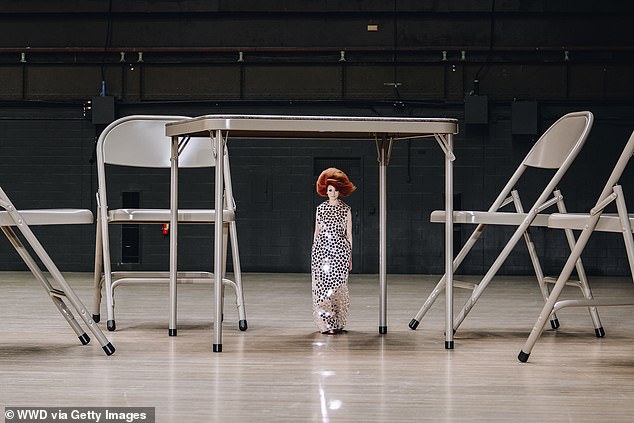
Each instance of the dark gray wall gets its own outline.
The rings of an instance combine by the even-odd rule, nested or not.
[[[585,148],[561,185],[569,211],[589,209],[634,125],[634,59],[633,6],[627,2],[463,1],[148,1],[110,1],[0,1],[0,157],[2,185],[18,207],[95,207],[96,175],[93,159],[94,141],[104,125],[94,125],[83,115],[87,100],[99,94],[104,80],[107,94],[115,97],[115,116],[143,113],[198,115],[213,113],[256,113],[455,117],[461,119],[461,133],[456,139],[455,188],[463,208],[486,209],[537,137],[511,133],[513,101],[537,101],[540,133],[565,112],[590,109],[595,115],[595,126]],[[378,174],[374,146],[366,143],[276,141],[264,144],[246,140],[229,143],[238,208],[240,252],[244,271],[308,271],[314,208],[319,200],[313,189],[316,174],[328,163],[347,169],[360,188],[350,200],[355,210],[355,272],[377,273]],[[431,139],[396,143],[388,174],[389,273],[438,273],[442,271],[443,226],[428,223],[429,212],[443,205],[443,167],[440,149]],[[38,228],[38,232],[63,270],[92,270],[94,227]],[[583,257],[589,274],[628,274],[622,240],[616,235],[596,235]],[[167,206],[167,176],[119,174],[119,190],[140,192],[143,206]],[[182,230],[181,266],[209,269],[211,240],[200,228]],[[166,269],[168,240],[155,227],[141,229],[142,264],[120,267]],[[463,267],[463,273],[482,273],[510,235],[507,228],[493,228]],[[567,253],[562,235],[537,229],[532,232],[547,271],[557,272]],[[190,207],[210,205],[209,199],[200,198],[214,186],[204,174],[183,175],[183,203]],[[464,98],[475,92],[488,98],[489,112],[486,124],[466,125]],[[520,245],[502,268],[502,273],[523,274],[532,272],[524,247]],[[0,243],[0,269],[23,269],[7,242]],[[520,191],[526,205],[530,204],[544,175],[531,175]],[[470,229],[462,226],[455,235],[464,242]],[[120,260],[118,248],[113,248],[115,262]],[[113,233],[113,245],[117,245],[120,233]],[[368,25],[378,25],[378,31],[368,31]]]
[[[632,54],[634,47],[634,3],[617,0],[556,1],[510,1],[454,0],[450,2],[397,0],[211,1],[96,0],[19,2],[0,0],[0,80],[0,98],[16,100],[55,100],[85,99],[100,92],[101,80],[107,81],[107,93],[122,101],[244,100],[379,101],[391,100],[440,102],[461,101],[477,76],[481,92],[495,96],[495,100],[550,99],[629,101],[634,88]],[[368,25],[377,25],[377,31],[368,31]]]

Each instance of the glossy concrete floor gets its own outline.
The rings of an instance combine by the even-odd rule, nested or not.
[[[96,341],[82,347],[36,281],[26,272],[0,272],[2,292],[0,299],[0,405],[5,406],[63,407],[140,406],[156,407],[156,422],[420,422],[424,421],[543,422],[631,422],[634,411],[634,307],[600,308],[600,313],[607,336],[597,340],[586,309],[567,309],[558,313],[562,326],[557,332],[548,330],[539,341],[526,365],[516,358],[543,304],[536,284],[531,278],[497,277],[455,336],[455,350],[444,350],[444,300],[442,296],[415,332],[407,325],[437,281],[435,276],[389,275],[388,335],[378,335],[378,277],[374,275],[351,275],[351,316],[347,333],[330,337],[316,332],[311,320],[310,274],[245,274],[244,281],[249,329],[239,332],[232,293],[227,291],[222,353],[212,353],[212,286],[191,285],[179,286],[179,324],[177,337],[167,337],[167,286],[125,286],[117,289],[117,331],[105,333],[118,350],[112,357],[105,356]],[[596,296],[608,294],[634,297],[634,286],[630,278],[596,278],[591,281]],[[92,303],[92,275],[74,273],[66,276],[87,305]],[[456,309],[467,293],[456,291]],[[574,288],[566,288],[569,296],[579,296]]]

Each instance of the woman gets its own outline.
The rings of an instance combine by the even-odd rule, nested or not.
[[[316,324],[322,334],[336,334],[342,332],[348,318],[349,300],[347,281],[349,272],[352,267],[352,219],[350,207],[339,199],[340,195],[347,198],[356,188],[350,181],[344,172],[335,168],[328,168],[322,172],[317,181],[316,188],[318,195],[329,198],[317,207],[311,259],[313,315]]]

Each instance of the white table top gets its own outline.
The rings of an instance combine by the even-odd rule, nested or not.
[[[269,115],[207,115],[166,124],[166,136],[190,135],[195,137],[202,136],[208,137],[211,131],[228,131],[231,138],[307,138],[320,139],[327,138],[350,139],[374,139],[377,134],[385,134],[392,139],[422,137],[437,134],[458,134],[458,120],[451,118],[420,118],[374,117],[317,116]]]

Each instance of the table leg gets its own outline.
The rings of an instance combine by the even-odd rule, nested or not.
[[[380,285],[379,302],[379,334],[387,334],[387,240],[386,236],[387,214],[387,167],[389,159],[389,151],[392,140],[388,140],[384,134],[381,141],[376,140],[379,166],[379,281]]]
[[[217,131],[211,134],[211,141],[214,145],[216,163],[215,172],[215,204],[214,249],[214,286],[215,308],[213,352],[222,352],[222,306],[223,244],[223,212],[224,204],[223,197],[224,189],[223,185],[224,179],[224,151],[225,145],[222,131]]]
[[[445,349],[454,349],[453,332],[453,134],[447,134],[447,151],[445,155],[445,208],[446,212],[445,233],[445,273],[446,277],[445,282],[446,308]]]
[[[169,266],[170,270],[169,291],[169,319],[168,332],[169,336],[177,336],[177,251],[178,219],[178,137],[174,136],[171,140],[171,153],[170,202],[170,253]]]

